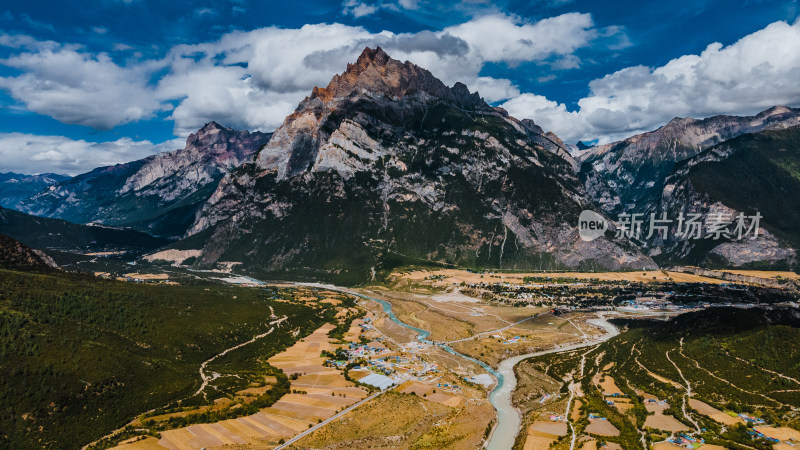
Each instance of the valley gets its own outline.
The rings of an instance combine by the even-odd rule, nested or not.
[[[14,433],[3,437],[20,448],[70,433],[91,448],[308,448],[383,446],[406,448],[508,448],[587,448],[606,446],[666,448],[688,442],[732,446],[777,439],[791,443],[797,405],[792,386],[800,375],[782,361],[793,361],[796,294],[791,287],[798,277],[786,272],[738,271],[700,275],[679,271],[526,273],[408,268],[392,273],[385,282],[351,288],[315,283],[271,283],[223,272],[202,272],[140,261],[136,266],[142,280],[122,282],[46,269],[4,270],[4,327],[12,326],[4,352],[14,366],[3,364],[3,370],[42,384],[41,399],[20,401],[20,391],[6,391]],[[46,413],[53,426],[37,432],[34,424]],[[734,284],[713,276],[744,276],[750,283]],[[110,362],[94,349],[118,348]],[[760,357],[751,350],[763,345],[775,351]],[[83,413],[72,412],[76,401],[88,406]],[[171,282],[146,274],[168,272]],[[169,330],[153,321],[168,317]],[[768,286],[774,280],[786,280],[780,289]],[[88,405],[86,394],[99,388]],[[759,434],[749,435],[748,420]]]
[[[210,120],[184,134],[185,147],[71,175],[0,173],[0,448],[161,449],[306,449],[367,448],[532,450],[720,448],[786,450],[800,446],[800,270],[798,217],[800,109],[776,105],[753,115],[676,118],[654,130],[597,145],[570,145],[529,119],[519,119],[458,81],[450,87],[422,66],[396,59],[377,46],[367,48],[325,85],[314,86],[272,132],[238,130]],[[744,238],[719,227],[745,215],[762,218]],[[650,234],[634,233],[623,218],[649,217]],[[682,219],[653,233],[657,211]],[[580,218],[588,210],[599,227],[589,237]],[[704,218],[688,233],[684,214]]]

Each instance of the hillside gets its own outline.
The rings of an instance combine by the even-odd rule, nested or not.
[[[0,269],[0,447],[20,449],[35,448],[79,448],[126,424],[139,414],[193,396],[202,382],[198,370],[202,362],[226,349],[274,328],[268,339],[262,339],[234,353],[213,370],[236,374],[211,383],[208,399],[193,397],[192,404],[202,405],[258,382],[263,385],[264,375],[280,375],[263,361],[333,318],[335,311],[327,305],[293,301],[296,296],[314,296],[307,292],[300,294],[293,290],[234,288],[212,284],[192,286],[159,286],[101,280],[90,276],[63,273],[33,274]],[[270,326],[272,312],[278,317],[287,316],[285,326]],[[232,403],[217,414],[231,414]]]
[[[155,155],[136,161],[97,169],[51,186],[17,206],[19,210],[33,215],[63,219],[75,223],[100,223],[104,225],[129,227],[158,236],[177,237],[182,236],[193,220],[196,210],[214,191],[219,180],[228,172],[251,158],[257,150],[269,140],[270,133],[239,131],[211,122],[187,138],[185,148]]]
[[[0,233],[0,269],[4,269],[28,271],[45,271],[55,266],[52,260],[41,252],[34,250],[11,238]]]
[[[800,124],[800,109],[776,106],[753,116],[714,116],[704,119],[676,118],[654,131],[632,136],[624,140],[592,148],[581,154],[581,178],[590,196],[604,211],[615,215],[621,212],[650,212],[664,188],[664,181],[676,163],[692,157],[713,146],[741,135],[766,130],[779,130]]]
[[[790,128],[747,134],[724,142],[678,164],[667,178],[657,209],[668,211],[675,215],[682,210],[706,214],[713,210],[722,211],[731,216],[741,213],[751,215],[758,211],[763,217],[760,225],[765,229],[757,241],[724,239],[714,242],[709,240],[692,243],[669,242],[656,241],[652,244],[666,249],[673,260],[681,260],[694,264],[726,266],[737,265],[781,265],[790,267],[797,264],[796,248],[800,245],[800,182],[800,125]]]
[[[562,385],[561,393],[576,392],[568,420],[579,436],[618,444],[625,448],[638,448],[667,440],[691,444],[690,439],[733,449],[757,448],[768,449],[773,445],[764,436],[780,436],[776,430],[800,430],[798,387],[800,383],[800,368],[797,363],[800,352],[800,316],[795,308],[752,309],[713,308],[681,315],[668,321],[626,319],[613,321],[627,330],[610,341],[588,349],[549,355],[524,361],[516,371],[525,375],[520,389],[534,389],[540,378]],[[568,432],[566,437],[559,439],[558,448],[568,448],[570,436]],[[531,402],[521,406],[537,409],[543,406]]]
[[[530,121],[518,121],[499,109],[494,109],[460,83],[450,88],[419,66],[394,60],[379,48],[366,50],[325,88],[316,88],[286,120],[251,164],[244,164],[226,177],[200,211],[187,239],[174,246],[185,249],[203,249],[195,267],[211,267],[220,262],[242,262],[240,269],[264,276],[302,276],[351,282],[363,281],[398,264],[456,265],[510,269],[556,267],[653,267],[653,263],[626,244],[601,240],[582,242],[574,226],[580,211],[589,205],[575,171],[577,166],[555,135],[543,135],[541,129]]]
[[[74,224],[63,220],[31,216],[20,212],[0,208],[0,232],[17,240],[28,246],[39,249],[60,251],[74,253],[111,252],[123,252],[132,257],[151,251],[168,243],[165,239],[156,238],[147,234],[132,230]]]

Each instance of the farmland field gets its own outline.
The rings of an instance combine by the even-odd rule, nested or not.
[[[713,308],[681,315],[669,321],[616,319],[616,323],[626,331],[609,341],[590,348],[542,356],[523,361],[516,369],[520,380],[517,392],[528,392],[526,396],[515,395],[515,403],[526,413],[525,420],[531,424],[541,412],[555,408],[563,414],[568,410],[559,405],[574,393],[571,415],[551,419],[559,423],[568,422],[574,427],[578,439],[593,439],[616,443],[625,448],[642,448],[644,441],[659,448],[680,448],[670,441],[704,440],[708,447],[718,445],[727,448],[771,448],[765,437],[773,437],[787,444],[800,429],[800,368],[797,363],[800,352],[800,319],[792,308],[760,309]],[[569,448],[569,436],[556,440],[553,448]],[[748,423],[765,426],[761,436],[750,431]],[[528,447],[522,434],[516,443],[519,448]]]

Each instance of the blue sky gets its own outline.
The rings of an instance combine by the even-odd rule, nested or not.
[[[800,85],[796,80],[800,62],[800,4],[796,1],[593,2],[589,1],[428,1],[424,0],[265,2],[243,0],[197,1],[100,0],[79,2],[6,2],[0,13],[0,171],[80,173],[98,165],[117,163],[182,146],[185,136],[211,119],[232,127],[271,131],[315,85],[324,85],[366,46],[382,45],[390,55],[420,64],[451,85],[461,80],[493,104],[503,106],[517,117],[528,117],[572,143],[580,139],[607,142],[659,126],[675,116],[703,117],[719,113],[751,114],[777,103],[800,107]]]

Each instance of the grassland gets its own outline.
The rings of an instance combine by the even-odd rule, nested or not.
[[[285,326],[275,328],[269,336],[215,361],[211,369],[220,373],[235,373],[238,377],[221,377],[214,381],[206,394],[179,406],[199,406],[255,386],[266,387],[264,376],[280,376],[265,360],[333,318],[336,309],[327,304],[294,301],[297,291],[290,289],[245,289],[212,284],[191,286],[158,286],[108,281],[77,274],[35,274],[0,270],[0,447],[21,449],[43,447],[76,448],[90,442],[127,423],[137,415],[154,408],[177,407],[176,400],[192,397],[201,385],[199,365],[223,350],[268,331],[273,317],[287,317]],[[212,415],[190,418],[196,421],[213,420]],[[263,400],[269,400],[266,388]],[[231,414],[229,409],[219,413]]]

